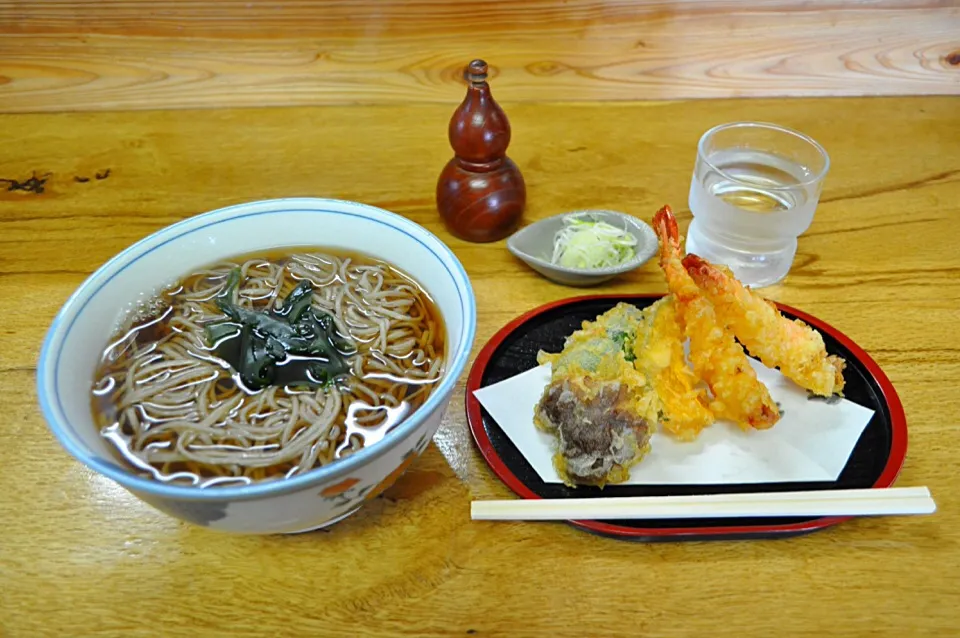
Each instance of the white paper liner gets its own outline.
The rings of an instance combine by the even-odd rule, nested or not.
[[[810,400],[806,391],[775,370],[750,359],[759,379],[767,386],[773,399],[780,404],[782,415],[778,423],[768,430],[744,431],[733,424],[719,421],[704,430],[694,442],[681,442],[664,433],[656,432],[651,438],[651,450],[642,461],[631,469],[630,479],[625,483],[635,485],[757,483],[834,481],[838,478],[863,431],[873,415],[873,410],[845,400],[830,404],[821,400]],[[537,429],[533,422],[534,409],[550,379],[549,363],[473,392],[545,483],[562,483],[552,463],[555,438]]]

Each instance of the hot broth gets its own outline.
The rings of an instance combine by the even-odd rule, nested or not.
[[[356,253],[309,248],[246,255],[193,271],[140,306],[105,347],[92,386],[92,409],[100,431],[126,463],[159,481],[198,486],[233,485],[291,477],[334,462],[382,439],[388,431],[423,404],[444,373],[445,331],[442,318],[428,294],[416,281],[389,263]]]

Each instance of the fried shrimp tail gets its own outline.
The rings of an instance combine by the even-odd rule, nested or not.
[[[713,306],[701,293],[700,289],[684,268],[681,258],[679,232],[676,220],[668,206],[663,206],[654,217],[653,226],[660,240],[660,266],[664,273],[676,307],[677,318],[690,342],[690,357],[694,371],[708,386],[713,394],[710,408],[717,417],[729,419],[742,427],[765,429],[774,425],[779,419],[779,410],[766,388],[758,379],[746,355],[731,333],[717,319]]]
[[[827,396],[841,392],[844,386],[843,370],[846,362],[834,355],[828,355],[821,334],[799,320],[792,321],[781,315],[775,305],[744,286],[726,270],[716,266],[694,254],[689,254],[682,260],[684,267],[706,297],[713,305],[720,320],[731,329],[750,354],[758,358],[768,367],[778,367],[781,373],[802,387],[818,395]]]

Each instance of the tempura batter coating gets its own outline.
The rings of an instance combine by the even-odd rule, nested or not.
[[[552,380],[591,378],[598,381],[620,381],[629,388],[629,410],[652,423],[657,421],[659,410],[657,397],[644,374],[633,366],[634,345],[644,314],[634,306],[626,303],[620,303],[608,311],[598,316],[596,320],[583,322],[581,328],[566,339],[563,350],[556,354],[538,352],[538,364],[552,363]]]
[[[622,482],[629,477],[629,468],[640,460],[649,449],[648,439],[659,414],[659,403],[656,394],[644,375],[632,365],[633,345],[642,316],[641,310],[622,302],[592,322],[583,322],[582,327],[567,338],[562,352],[555,354],[540,352],[537,359],[540,364],[551,363],[552,369],[551,380],[535,410],[534,424],[557,437],[557,451],[554,457],[554,466],[565,483],[599,485]]]
[[[571,486],[584,484],[602,487],[608,483],[619,483],[629,479],[629,468],[639,462],[649,449],[649,439],[652,429],[651,424],[632,410],[631,387],[616,381],[600,381],[589,377],[556,379],[548,385],[536,410],[535,423],[542,429],[556,435],[557,449],[553,458],[554,465],[563,482]]]
[[[782,316],[775,305],[745,287],[725,268],[714,265],[694,254],[689,254],[683,260],[684,267],[714,307],[718,318],[731,329],[750,354],[758,358],[768,367],[778,367],[781,373],[802,387],[823,397],[842,392],[844,384],[843,371],[846,362],[833,354],[828,357],[822,335],[799,320],[792,321]]]
[[[591,321],[586,321],[566,339],[561,353],[538,353],[539,364],[551,363],[553,374],[535,410],[535,425],[557,437],[554,465],[567,485],[620,483],[629,479],[629,469],[649,452],[649,439],[656,423],[679,440],[692,440],[717,419],[731,420],[742,428],[767,429],[780,420],[779,408],[757,376],[739,340],[768,367],[779,367],[783,374],[803,387],[825,396],[843,389],[843,360],[826,354],[821,335],[804,324],[787,320],[768,302],[740,284],[730,272],[694,255],[681,258],[679,229],[672,213],[665,205],[652,221],[660,241],[660,265],[671,293],[643,310],[622,302]],[[684,349],[689,344],[689,361]]]
[[[660,266],[664,273],[677,310],[677,318],[690,342],[690,356],[694,371],[710,388],[714,396],[709,408],[719,418],[726,418],[745,428],[767,429],[779,420],[779,410],[765,386],[759,381],[742,348],[734,339],[732,334],[718,321],[713,306],[701,293],[699,288],[684,268],[680,256],[680,239],[676,220],[668,206],[663,206],[654,217],[654,228],[660,239]]]
[[[705,391],[697,388],[698,379],[686,363],[683,345],[685,338],[677,319],[675,305],[671,296],[667,296],[643,310],[644,320],[634,342],[635,367],[649,379],[659,400],[661,413],[660,422],[664,429],[679,439],[688,441],[696,438],[703,429],[714,422],[714,416],[708,407],[709,401]]]

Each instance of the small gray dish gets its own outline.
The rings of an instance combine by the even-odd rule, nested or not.
[[[642,266],[658,251],[658,239],[652,228],[640,219],[620,212],[605,210],[577,210],[543,219],[519,230],[509,237],[506,243],[509,251],[543,276],[553,281],[564,285],[581,287],[594,286]],[[570,268],[551,263],[554,238],[563,227],[565,218],[572,215],[579,216],[586,214],[627,231],[637,238],[634,258],[617,266],[599,269],[584,269]]]

